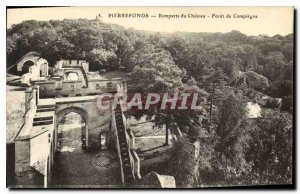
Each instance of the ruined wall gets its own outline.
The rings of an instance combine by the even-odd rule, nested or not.
[[[80,81],[54,81],[40,82],[36,82],[35,85],[39,86],[40,96],[40,98],[67,97],[68,96],[72,97],[73,96],[80,96],[97,95],[105,92],[106,93],[113,93],[117,92],[116,85],[119,81],[110,81],[96,80],[92,80],[94,81],[89,81],[88,87],[84,87],[83,83]]]
[[[47,60],[46,60],[42,58],[41,58],[36,62],[37,66],[41,67],[39,69],[40,73],[40,77],[47,77],[48,75],[48,64]]]
[[[87,72],[89,71],[89,63],[84,60],[59,60],[61,61],[57,61],[56,65],[55,63],[55,68],[62,68],[64,66],[82,66],[86,73]]]
[[[29,85],[31,85],[31,81],[38,80],[39,80],[43,78],[45,79],[48,75],[48,63],[45,59],[41,58],[39,58],[34,61],[34,65],[33,65],[29,67],[29,72],[22,75],[21,78],[21,83]],[[22,71],[23,66],[26,61],[23,63],[18,63],[18,70]]]
[[[84,75],[81,69],[77,68],[79,69],[75,69],[75,68],[73,69],[64,69],[64,81],[76,81],[74,80],[68,80],[68,76],[70,73],[74,73],[77,74],[78,78],[78,81],[81,81],[84,86],[86,86],[85,79]]]
[[[34,64],[40,57],[38,56],[34,56],[30,55],[26,56],[26,54],[17,64],[17,70],[18,72],[22,72],[22,70],[24,63],[28,61],[32,61]]]

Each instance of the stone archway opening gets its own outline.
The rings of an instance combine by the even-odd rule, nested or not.
[[[88,114],[84,109],[77,107],[68,107],[56,113],[55,140],[55,148],[56,148],[55,152],[60,151],[63,149],[69,149],[66,147],[70,146],[75,149],[80,147],[84,149],[86,148],[87,142],[87,138],[88,124],[87,126],[88,120]]]
[[[78,73],[74,72],[68,72],[66,75],[66,79],[69,81],[78,81],[79,80],[79,76]]]
[[[34,65],[34,62],[30,60],[29,60],[25,62],[22,67],[22,74],[29,73],[29,71],[30,67]]]
[[[86,154],[85,147],[86,141],[85,143],[86,127],[87,127],[86,120],[87,119],[84,111],[80,109],[74,108],[68,108],[58,113],[56,119],[57,123],[56,132],[56,146],[54,164],[50,185],[57,187],[67,187],[73,185],[79,185],[84,177],[81,167],[83,167]]]
[[[57,129],[57,151],[60,152],[72,152],[85,147],[85,139],[86,124],[85,119],[79,114],[75,112],[68,112],[63,116],[59,122]]]
[[[104,185],[113,185],[111,184],[121,185],[119,161],[117,155],[113,151],[108,149],[104,150],[94,149],[96,150],[90,149],[85,150],[85,147],[80,146],[87,144],[85,138],[88,138],[88,132],[90,128],[90,119],[87,111],[79,107],[69,106],[61,110],[56,113],[56,120],[57,146],[53,169],[50,183],[50,187],[60,188],[86,188],[87,186],[100,187]],[[104,146],[107,138],[107,134],[103,132],[99,135],[102,140],[103,147]]]

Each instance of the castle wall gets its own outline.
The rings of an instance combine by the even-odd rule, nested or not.
[[[22,70],[24,63],[28,61],[32,61],[34,63],[41,57],[35,56],[26,56],[22,58],[17,64],[17,70],[18,72],[22,72]]]
[[[120,81],[108,81],[98,80],[88,81],[88,87],[84,87],[82,81],[56,81],[38,82],[34,83],[39,86],[40,86],[40,98],[61,97],[67,97],[67,96],[71,97],[78,96],[95,95],[105,93],[115,93],[116,91],[116,84]]]
[[[22,75],[21,78],[21,83],[29,85],[31,85],[30,81],[38,80],[43,77],[46,78],[48,75],[48,63],[45,59],[39,58],[35,60],[34,65],[30,66],[29,68],[29,72]],[[23,61],[25,62],[23,63],[18,63],[18,71],[22,71],[23,66],[24,64],[27,61]]]
[[[61,61],[57,61],[55,65],[55,68],[62,68],[64,66],[82,66],[86,73],[87,72],[89,71],[89,63],[84,60],[59,60]]]

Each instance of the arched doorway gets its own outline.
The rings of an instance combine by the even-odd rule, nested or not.
[[[56,151],[60,151],[62,149],[66,149],[68,148],[63,148],[63,146],[67,147],[70,146],[74,148],[78,148],[80,147],[84,149],[86,148],[88,139],[87,140],[88,130],[87,128],[88,116],[87,112],[83,109],[78,107],[69,107],[59,111],[56,115],[56,146]]]
[[[86,124],[84,118],[82,118],[82,116],[77,113],[73,112],[69,112],[63,116],[58,125],[57,131],[58,135],[57,142],[57,151],[62,152],[71,152],[76,150],[77,149],[85,148],[85,142]]]
[[[86,146],[87,118],[87,114],[85,110],[77,107],[70,107],[65,109],[64,109],[56,114],[56,124],[55,147],[55,154],[54,165],[52,173],[53,175],[50,183],[52,188],[53,186],[57,187],[78,184],[80,184],[81,177],[80,176],[82,173],[80,168],[82,160],[84,160],[84,156],[87,154],[85,150]]]
[[[75,81],[79,80],[79,77],[77,73],[75,72],[69,72],[67,73],[66,74],[66,79],[70,81]]]
[[[56,140],[57,144],[56,148],[56,152],[50,185],[50,187],[57,188],[85,188],[94,187],[92,188],[102,187],[105,185],[121,185],[119,160],[115,152],[109,149],[101,150],[96,149],[87,151],[80,147],[82,145],[87,145],[87,139],[89,119],[88,112],[79,107],[72,106],[56,112]],[[104,132],[99,135],[104,144],[106,135]]]
[[[29,68],[34,65],[34,62],[30,60],[29,60],[25,62],[22,67],[22,73],[24,74],[29,72]]]

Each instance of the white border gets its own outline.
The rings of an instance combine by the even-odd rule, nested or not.
[[[11,192],[6,187],[6,149],[5,145],[6,139],[6,124],[5,126],[6,118],[6,75],[5,77],[6,68],[6,6],[294,6],[299,12],[300,6],[300,0],[274,0],[270,1],[266,0],[234,0],[220,1],[214,0],[198,1],[198,2],[191,0],[151,0],[109,0],[105,1],[95,0],[1,0],[0,7],[0,45],[1,56],[0,59],[0,74],[1,72],[0,80],[2,92],[1,97],[0,104],[3,109],[0,115],[0,128],[2,132],[0,136],[1,148],[1,162],[0,166],[1,180],[1,193],[6,193]],[[87,190],[58,190],[54,191],[59,193],[66,192],[100,192],[96,190],[85,191]],[[48,192],[52,192],[52,190],[41,190],[37,191],[32,191],[36,193]],[[296,139],[298,140],[300,132],[296,129],[294,131],[298,131]],[[243,191],[243,193],[251,193],[254,191]],[[213,191],[205,190],[214,193],[221,192],[219,191]],[[296,185],[299,185],[299,178],[298,176]],[[297,80],[297,90],[299,90],[299,84]],[[300,117],[298,113],[297,120],[300,121]],[[299,149],[297,149],[296,155],[299,155]],[[101,193],[111,192],[101,190]],[[296,26],[299,26],[299,21],[297,20]],[[299,68],[297,68],[297,75],[299,75]],[[27,192],[23,191],[12,191],[14,192]],[[203,192],[205,191],[199,190],[195,192]],[[299,168],[299,161],[296,166]],[[125,192],[132,192],[130,189]],[[158,191],[146,191],[149,192],[158,192]],[[299,59],[298,51],[297,53],[297,58]],[[270,193],[275,191],[266,191]],[[297,41],[296,45],[298,45],[298,37]],[[137,193],[141,191],[133,191]],[[186,191],[178,191],[182,193]],[[166,191],[159,191],[161,193]],[[232,190],[228,191],[232,193]]]

